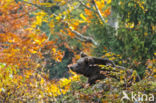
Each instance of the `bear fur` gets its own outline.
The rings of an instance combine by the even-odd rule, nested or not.
[[[95,84],[95,81],[98,80],[105,79],[106,77],[106,76],[100,73],[101,69],[101,67],[97,66],[101,64],[102,65],[111,65],[112,67],[116,67],[115,66],[114,62],[108,59],[104,58],[91,57],[86,55],[87,54],[81,53],[81,57],[76,63],[69,67],[70,69],[78,74],[81,74],[87,77],[88,77],[88,83],[91,84]]]
[[[110,75],[110,72],[116,72],[115,70],[113,71],[114,70],[100,69],[102,68],[98,65],[104,65],[108,66],[106,65],[113,67],[113,68],[117,68],[118,70],[122,69],[122,70],[126,71],[126,74],[128,76],[124,78],[130,78],[133,72],[133,70],[126,70],[124,67],[120,66],[116,66],[114,62],[110,60],[105,58],[101,58],[88,56],[86,54],[82,53],[81,52],[81,58],[79,60],[78,59],[76,63],[68,67],[70,68],[70,69],[78,74],[81,74],[88,78],[88,82],[90,85],[95,84],[96,80],[100,80],[104,79],[109,76],[110,77],[114,78],[118,80],[119,80],[121,79],[113,75]],[[104,72],[104,74],[102,73],[100,72]],[[133,80],[128,81],[130,82]]]

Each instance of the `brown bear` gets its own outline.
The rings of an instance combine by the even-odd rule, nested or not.
[[[69,66],[70,69],[78,74],[81,74],[88,78],[88,82],[90,85],[95,84],[96,80],[100,80],[104,79],[108,76],[114,78],[118,80],[120,80],[120,78],[118,78],[118,77],[114,75],[110,75],[111,72],[113,72],[111,71],[116,72],[116,70],[114,70],[100,69],[102,68],[98,65],[104,65],[108,66],[106,65],[113,67],[113,68],[117,68],[118,70],[122,69],[122,70],[126,71],[127,78],[129,78],[133,72],[130,70],[127,71],[124,67],[120,66],[116,66],[114,62],[110,60],[105,58],[101,58],[88,56],[86,54],[82,53],[81,52],[81,58],[79,60],[78,59],[76,63],[71,66]],[[101,73],[101,71],[103,72],[105,73]]]
[[[104,65],[111,65],[112,67],[116,67],[115,66],[114,62],[108,59],[104,58],[91,57],[86,55],[87,54],[81,53],[81,58],[76,62],[77,63],[69,67],[71,70],[79,74],[83,74],[84,76],[88,77],[88,83],[91,84],[95,84],[95,81],[98,80],[105,79],[106,77],[106,76],[100,73],[101,69],[102,68],[98,66],[98,64],[101,65],[99,64]]]

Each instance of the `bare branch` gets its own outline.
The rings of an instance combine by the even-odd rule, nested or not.
[[[85,42],[85,40],[77,36],[76,35],[76,39],[81,40],[79,41]]]
[[[76,38],[84,42],[88,42],[92,43],[97,46],[99,44],[91,37],[85,36],[82,34],[72,29],[68,24],[70,24],[68,22],[64,21],[62,22],[68,25],[67,26],[69,26],[69,28],[77,37]],[[65,15],[62,19],[63,21],[65,19]],[[54,14],[52,15],[56,16],[58,15]]]
[[[39,9],[44,11],[48,13],[48,14],[52,14],[53,13],[49,12],[49,8],[47,7],[42,6],[29,2],[25,1],[21,1],[27,4],[29,4],[38,8]]]
[[[108,23],[106,23],[104,18],[101,13],[98,7],[95,2],[95,0],[92,0],[92,2],[96,9],[96,12],[99,16],[103,23],[108,25],[112,27],[117,31],[118,27],[118,22],[117,17],[114,17],[115,12],[113,11],[115,10],[111,9],[111,15],[109,17]]]
[[[94,0],[92,0],[93,5],[94,5],[99,16],[104,24],[105,24],[105,20],[102,15],[99,9]]]
[[[27,4],[30,4],[38,8],[42,7],[36,4],[30,3],[32,2],[22,1],[23,2]]]
[[[90,10],[96,13],[98,12],[92,9],[86,5],[80,0],[78,0],[81,5],[85,7],[85,8]]]
[[[70,27],[70,30],[80,38],[79,40],[85,40],[85,42],[89,42],[95,44],[93,45],[98,45],[98,43],[91,37],[85,36],[74,30],[73,31]]]
[[[71,29],[71,27],[69,27],[72,32],[78,36],[76,38],[82,41],[87,42],[93,43],[94,45],[98,45],[98,43],[91,37],[85,36],[76,31]],[[49,13],[48,10],[45,9],[47,8],[37,5],[38,4],[34,4],[29,2],[23,1],[25,3],[30,4],[36,7]],[[65,19],[65,15],[62,19],[63,21]],[[54,16],[58,16],[54,13],[53,14]],[[68,25],[67,21],[66,23],[65,21],[64,23]],[[85,4],[84,3],[84,5],[85,5]],[[49,36],[50,36],[50,35],[49,34]],[[49,38],[49,37],[48,36],[48,38]]]
[[[119,15],[115,9],[115,8],[112,7],[111,10],[111,14],[109,16],[108,20],[108,24],[115,29],[116,33],[114,34],[117,35],[119,33],[117,31],[119,27],[119,23],[118,18],[119,20]]]

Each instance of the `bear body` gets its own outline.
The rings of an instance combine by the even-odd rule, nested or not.
[[[90,85],[95,84],[96,80],[100,80],[104,79],[109,76],[110,77],[117,79],[115,80],[120,80],[120,76],[121,75],[125,75],[124,81],[125,79],[125,85],[130,86],[132,85],[132,81],[136,80],[135,81],[137,82],[141,80],[138,74],[136,72],[135,78],[137,79],[133,79],[132,74],[133,74],[133,70],[131,69],[125,69],[125,67],[120,66],[116,66],[114,62],[110,60],[105,58],[92,57],[85,55],[87,54],[81,53],[81,57],[76,63],[69,67],[70,69],[78,74],[81,74],[88,78],[88,82]],[[104,65],[108,66],[107,65],[112,67],[113,68],[115,69],[111,70],[113,69],[108,69],[102,68],[98,65]],[[113,75],[112,76],[111,72],[120,72],[121,70],[125,72],[121,74],[120,73],[119,76]]]
[[[103,58],[91,57],[84,54],[81,54],[81,58],[75,63],[77,64],[72,64],[74,65],[70,66],[70,69],[78,74],[81,74],[87,77],[88,77],[88,83],[91,84],[95,84],[95,81],[98,80],[105,79],[106,77],[106,76],[100,73],[101,69],[102,68],[98,66],[98,64],[105,65],[110,65],[114,67],[115,67],[115,66],[114,62],[108,59]]]

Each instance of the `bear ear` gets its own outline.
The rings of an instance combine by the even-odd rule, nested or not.
[[[86,57],[88,55],[82,52],[80,54],[81,57]]]

